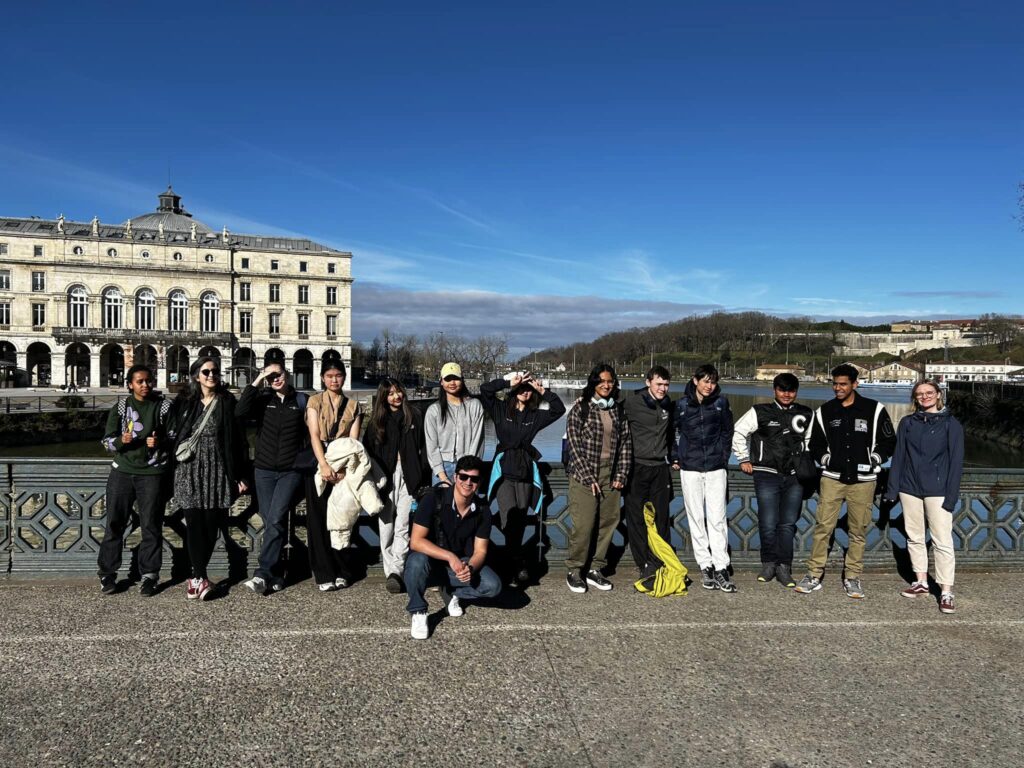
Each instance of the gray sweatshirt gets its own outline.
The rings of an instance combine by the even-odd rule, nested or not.
[[[443,462],[455,462],[463,456],[472,454],[482,458],[484,442],[484,410],[480,400],[473,398],[467,398],[458,406],[449,402],[448,418],[442,426],[439,403],[434,403],[427,409],[424,420],[424,430],[428,461],[434,474],[438,475],[443,468]]]

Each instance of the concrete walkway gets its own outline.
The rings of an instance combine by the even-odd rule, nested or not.
[[[388,595],[377,577],[338,593],[317,594],[308,581],[264,599],[236,584],[225,597],[204,604],[188,603],[179,584],[146,601],[133,590],[103,598],[94,582],[0,582],[0,759],[5,766],[325,765],[572,766],[1018,766],[1024,720],[1021,666],[1024,648],[1024,573],[959,573],[957,615],[941,615],[933,598],[901,599],[896,574],[869,573],[864,601],[848,600],[833,575],[823,591],[806,597],[755,582],[752,571],[737,573],[738,595],[692,589],[688,596],[657,601],[635,593],[622,573],[612,593],[571,594],[556,571],[539,585],[488,608],[471,606],[460,620],[442,614],[440,596],[430,592],[433,634],[425,643],[410,640],[404,598]]]

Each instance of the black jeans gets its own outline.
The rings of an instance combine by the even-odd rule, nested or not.
[[[140,575],[158,578],[162,563],[162,532],[164,509],[164,500],[162,489],[164,479],[163,475],[132,475],[115,469],[111,469],[106,488],[106,531],[98,553],[98,574],[101,578],[107,576],[116,576],[121,565],[124,545],[123,538],[129,522],[133,506],[137,503],[142,539],[137,553]]]
[[[630,479],[624,493],[624,507],[630,550],[643,578],[652,574],[663,565],[652,553],[648,543],[647,530],[643,513],[644,503],[651,502],[655,509],[655,526],[660,537],[671,546],[669,510],[669,505],[673,496],[671,468],[666,464],[654,466],[634,464]]]
[[[767,564],[792,564],[796,523],[800,516],[803,499],[803,487],[795,475],[781,475],[773,473],[755,471],[753,475],[757,504],[761,562]]]
[[[184,516],[186,524],[186,543],[192,571],[192,577],[207,579],[207,569],[215,547],[219,531],[226,526],[228,509],[201,509],[189,508],[184,510]]]
[[[327,505],[334,486],[329,484],[321,497],[317,495],[314,476],[306,476],[307,544],[311,570],[317,585],[332,583],[340,577],[353,582],[353,570],[350,559],[350,551],[334,549],[331,545],[330,535],[327,529]]]

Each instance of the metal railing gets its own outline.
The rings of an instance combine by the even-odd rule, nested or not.
[[[95,574],[98,549],[104,535],[105,489],[110,461],[102,459],[34,459],[2,458],[3,477],[0,481],[0,571],[20,575]],[[965,470],[959,503],[954,515],[954,540],[958,565],[1024,566],[1024,470],[1016,469]],[[253,570],[261,539],[261,523],[253,498],[242,496],[231,509],[226,536],[219,542],[210,568],[216,572],[244,573]],[[560,464],[543,465],[550,494],[541,525],[531,527],[527,544],[550,564],[564,560],[571,523],[567,507],[567,479]],[[734,563],[758,561],[757,505],[752,480],[736,470],[729,470],[729,541]],[[906,543],[898,507],[875,509],[875,523],[869,531],[865,561],[869,565],[906,564]],[[187,572],[182,514],[170,501],[165,522],[165,560],[178,575]],[[672,503],[672,544],[688,568],[693,564],[687,524],[676,476],[676,497]],[[305,569],[304,503],[300,503],[292,517],[287,551],[290,569]],[[373,568],[379,559],[375,520],[361,515],[353,539],[366,565]],[[807,501],[797,527],[796,560],[801,561],[810,546],[817,499]],[[629,559],[623,524],[614,538],[609,560]],[[840,560],[846,545],[844,518],[840,518],[831,558]],[[138,545],[139,533],[136,529],[126,537],[125,546],[130,551]],[[497,530],[492,536],[499,548],[504,539]]]

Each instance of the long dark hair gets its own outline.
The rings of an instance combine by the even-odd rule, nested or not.
[[[449,404],[447,398],[448,394],[441,385],[438,398],[441,420],[442,425],[446,423],[449,412]],[[472,397],[465,383],[465,379],[460,379],[460,390],[455,395],[463,401]]]
[[[409,429],[413,423],[413,410],[409,403],[406,391],[402,385],[397,379],[389,378],[383,378],[379,384],[371,415],[371,425],[374,430],[378,444],[383,444],[386,438],[386,425],[391,413],[388,396],[392,387],[403,395],[403,400],[401,408],[405,428]]]
[[[523,383],[512,389],[506,399],[507,416],[512,417],[517,410],[517,403],[518,395],[521,391],[530,390],[531,396],[526,405],[526,410],[532,411],[539,409],[540,397],[536,390],[531,387],[528,383]]]
[[[580,405],[582,418],[586,420],[589,415],[590,403],[600,382],[600,375],[606,372],[610,373],[615,381],[610,397],[615,401],[619,394],[619,383],[613,367],[607,364],[600,363],[593,368],[588,376],[587,384],[582,393]]]
[[[199,372],[205,363],[211,362],[215,364],[220,371],[221,363],[220,359],[209,356],[201,356],[189,368],[190,383],[188,387],[181,395],[184,403],[189,405],[202,400],[202,388],[199,382]],[[223,379],[222,373],[219,377],[215,389],[215,397],[222,397],[228,393],[228,388]]]

